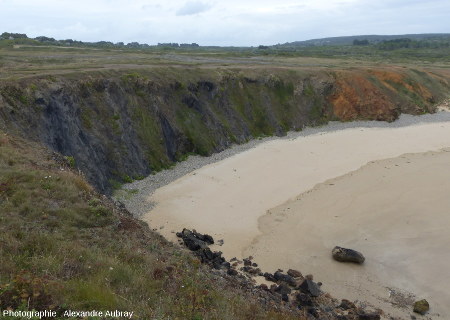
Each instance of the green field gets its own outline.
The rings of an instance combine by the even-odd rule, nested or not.
[[[191,48],[162,46],[153,46],[142,48],[112,47],[93,44],[71,44],[73,46],[48,44],[29,39],[0,40],[0,79],[47,74],[61,74],[86,72],[90,71],[107,72],[114,70],[149,68],[157,66],[212,68],[251,68],[255,67],[262,68],[272,67],[281,68],[348,68],[366,66],[380,66],[393,64],[403,66],[422,66],[438,68],[448,68],[450,64],[450,49],[448,36],[438,40],[423,40],[410,43],[400,43],[380,42],[367,45],[296,45],[295,43],[263,47],[195,47]]]

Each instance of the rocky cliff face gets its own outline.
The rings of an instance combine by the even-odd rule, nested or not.
[[[375,119],[393,121],[401,112],[420,113],[433,111],[433,103],[448,94],[448,75],[414,71],[344,71],[340,72],[275,70],[258,72],[252,71],[177,69],[166,69],[126,73],[53,76],[44,76],[0,83],[0,128],[42,142],[52,149],[74,159],[74,163],[101,192],[108,194],[116,184],[145,176],[155,170],[170,166],[175,161],[180,161],[189,153],[207,155],[224,149],[233,143],[241,143],[262,135],[283,135],[289,130],[301,130],[303,126],[323,124],[330,120]]]

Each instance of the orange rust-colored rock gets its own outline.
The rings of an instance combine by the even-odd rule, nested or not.
[[[334,92],[328,97],[334,116],[340,120],[345,121],[360,119],[367,119],[393,121],[402,113],[419,114],[433,111],[439,95],[436,85],[439,81],[439,85],[448,86],[446,78],[427,71],[412,70],[405,70],[399,67],[392,67],[388,69],[386,68],[359,70],[355,69],[337,72],[335,75]]]
[[[421,84],[408,78],[404,75],[396,72],[384,71],[371,71],[370,73],[374,75],[384,85],[392,90],[395,92],[399,91],[393,86],[394,83],[397,87],[402,85],[407,91],[413,92],[417,94],[424,99],[429,101],[433,99],[433,96],[431,92]]]
[[[361,75],[353,73],[345,73],[338,75],[335,85],[335,93],[330,97],[330,101],[333,108],[334,115],[341,120],[348,121],[358,119],[371,119],[391,121],[395,120],[398,116],[400,111],[388,96],[370,81]]]

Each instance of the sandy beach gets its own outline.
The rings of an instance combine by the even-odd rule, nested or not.
[[[258,221],[262,233],[244,253],[253,255],[260,265],[269,270],[276,269],[280,263],[286,267],[296,267],[307,273],[312,273],[317,280],[324,282],[324,290],[337,297],[366,301],[375,306],[379,306],[392,315],[400,316],[412,310],[397,308],[414,301],[413,295],[420,299],[425,298],[432,303],[433,309],[429,316],[437,319],[439,313],[445,320],[450,314],[450,286],[449,255],[450,241],[448,208],[450,208],[450,149],[446,151],[404,155],[396,158],[372,162],[358,170],[338,178],[326,181],[296,198],[271,210]],[[343,264],[330,259],[330,252],[335,245],[357,249],[365,254],[367,260],[363,266]],[[398,305],[393,308],[390,303]]]
[[[440,284],[449,283],[448,257],[449,237],[445,230],[450,218],[444,211],[450,204],[444,195],[450,191],[450,153],[439,150],[450,147],[450,121],[440,121],[437,115],[436,120],[423,122],[414,120],[411,124],[396,123],[392,125],[352,127],[340,130],[322,132],[290,139],[271,140],[215,163],[209,164],[147,194],[144,202],[157,204],[141,217],[167,238],[175,241],[174,232],[186,228],[192,228],[224,241],[224,246],[214,248],[223,252],[226,258],[254,256],[264,271],[293,268],[314,274],[316,280],[324,282],[323,289],[338,298],[357,299],[385,309],[392,315],[409,317],[410,311],[391,307],[391,302],[407,298],[408,292],[428,299],[432,305],[432,316],[440,313],[443,320],[450,311],[444,301],[450,301],[450,296]],[[330,252],[335,245],[347,246],[362,251],[367,258],[364,266],[338,264],[331,259]]]

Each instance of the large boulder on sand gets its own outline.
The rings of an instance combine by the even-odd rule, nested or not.
[[[333,248],[332,253],[332,257],[336,260],[340,262],[351,262],[361,264],[365,261],[365,257],[359,252],[351,249],[344,248],[337,246]]]
[[[429,304],[427,300],[424,299],[416,302],[415,302],[413,311],[422,315],[429,311]]]

